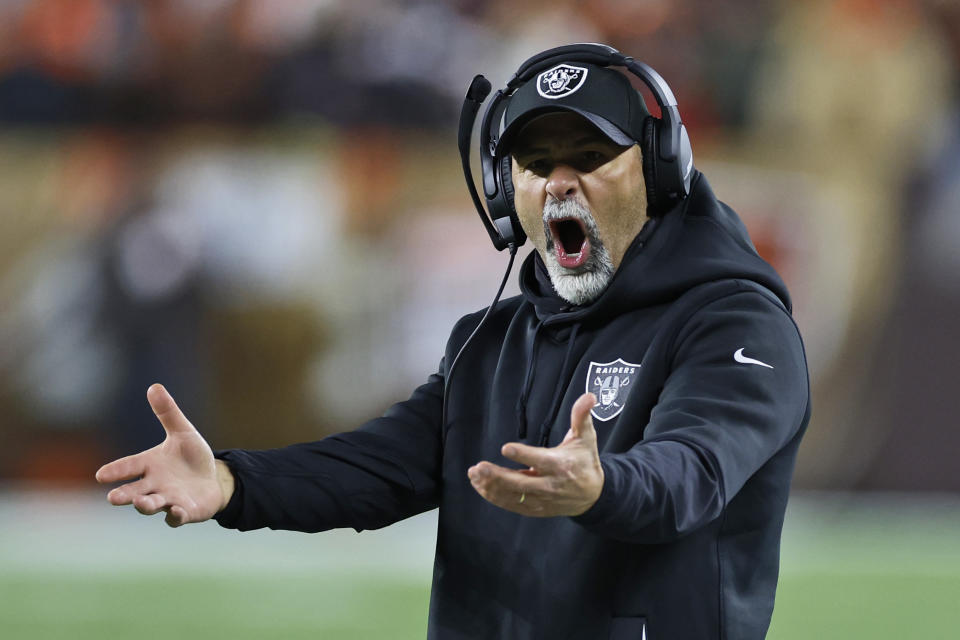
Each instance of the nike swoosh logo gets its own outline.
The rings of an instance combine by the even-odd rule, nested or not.
[[[753,364],[773,369],[774,367],[761,361],[751,358],[747,357],[743,355],[744,348],[739,348],[734,354],[734,360],[739,363],[749,364]]]

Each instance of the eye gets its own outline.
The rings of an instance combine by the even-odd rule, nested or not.
[[[550,168],[550,163],[545,159],[535,159],[527,162],[524,166],[525,170],[529,171],[538,175],[542,175],[549,172]]]
[[[593,150],[588,150],[579,154],[579,168],[584,171],[591,171],[601,166],[607,162],[610,158],[605,153]]]

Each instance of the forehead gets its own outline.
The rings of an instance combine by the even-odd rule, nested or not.
[[[569,112],[559,112],[542,115],[533,119],[521,129],[512,145],[511,154],[515,155],[529,152],[535,149],[550,149],[594,143],[602,143],[613,146],[617,146],[589,121],[577,114]]]

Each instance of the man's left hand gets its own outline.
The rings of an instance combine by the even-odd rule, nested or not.
[[[515,442],[505,444],[500,452],[507,458],[528,467],[524,469],[509,469],[484,460],[468,469],[468,475],[475,490],[485,499],[498,507],[526,516],[543,517],[580,515],[592,507],[601,494],[604,477],[598,454],[597,439],[590,413],[591,408],[596,404],[596,396],[586,392],[578,398],[571,411],[571,425],[562,442],[554,448],[537,447]]]

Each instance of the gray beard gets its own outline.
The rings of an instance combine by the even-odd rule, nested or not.
[[[582,305],[595,300],[606,288],[615,271],[608,251],[600,238],[596,223],[588,209],[575,199],[556,200],[551,199],[544,206],[543,219],[546,242],[546,250],[543,259],[553,286],[558,295],[571,304]],[[590,254],[586,262],[576,269],[567,268],[560,265],[554,252],[554,243],[548,222],[569,217],[577,218],[583,222],[591,247]]]

